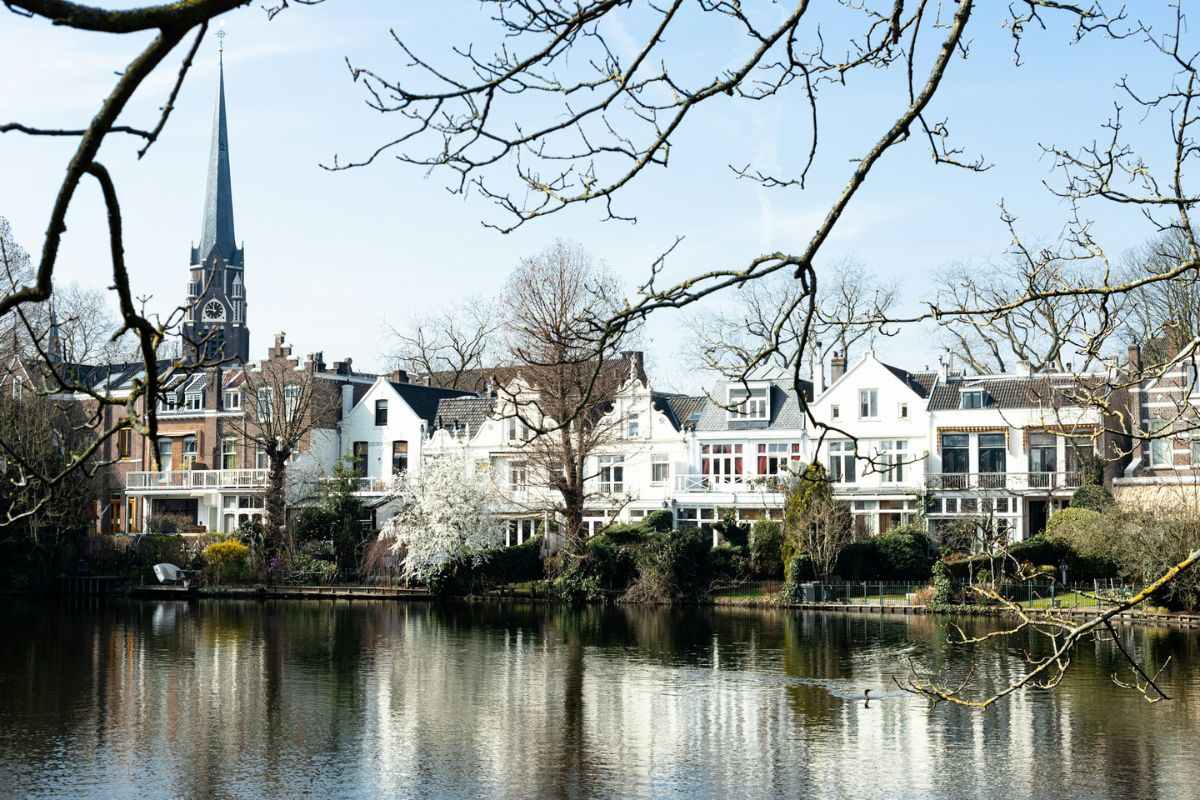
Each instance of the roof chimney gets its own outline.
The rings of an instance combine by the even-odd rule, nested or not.
[[[833,383],[840,379],[845,372],[846,368],[846,359],[844,353],[834,352],[831,359],[830,376],[830,382]]]
[[[344,383],[341,387],[341,418],[344,420],[348,419],[353,408],[354,404],[354,386],[350,383]]]
[[[939,354],[938,361],[937,379],[939,383],[943,383],[947,382],[948,374],[948,367],[945,358]]]
[[[394,383],[409,383],[409,377],[407,371],[400,368],[395,368],[388,375],[388,380]]]
[[[1136,375],[1140,374],[1142,367],[1142,358],[1140,345],[1136,343],[1131,343],[1128,348],[1127,353],[1127,366],[1130,371]]]

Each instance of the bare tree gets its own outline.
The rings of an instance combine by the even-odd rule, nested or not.
[[[338,400],[336,385],[316,376],[317,363],[311,358],[302,365],[279,333],[269,358],[246,368],[243,392],[246,402],[245,414],[235,424],[247,441],[255,444],[266,456],[268,470],[264,522],[264,550],[267,557],[261,566],[266,569],[266,560],[272,557],[285,560],[291,556],[292,542],[286,528],[288,462],[293,454],[304,448],[315,429],[333,428]]]
[[[500,314],[492,303],[476,297],[468,299],[443,312],[415,317],[400,327],[390,327],[391,348],[389,358],[393,365],[405,370],[416,380],[427,378],[430,384],[442,388],[476,392],[484,392],[489,382],[488,368],[493,365],[497,347],[497,337],[502,325]]]
[[[1164,281],[1143,285],[1130,295],[1129,309],[1121,333],[1126,343],[1145,346],[1154,339],[1164,337],[1168,332],[1186,343],[1200,337],[1200,276],[1193,272],[1184,272]],[[1126,253],[1122,261],[1122,278],[1127,281],[1135,281],[1144,276],[1173,271],[1176,266],[1189,258],[1189,238],[1177,230],[1167,230]],[[1147,351],[1143,354],[1154,363],[1162,362],[1162,354]]]
[[[827,582],[834,573],[840,554],[857,539],[849,504],[834,498],[828,474],[820,463],[814,462],[801,471],[790,472],[782,479],[781,490],[784,496],[784,534],[795,552],[808,558],[818,580]]]
[[[795,367],[797,359],[804,364],[811,376],[835,352],[848,357],[852,349],[871,346],[880,334],[876,320],[889,314],[897,300],[898,288],[894,282],[882,281],[860,262],[847,258],[821,271],[828,280],[819,291],[811,319],[806,317],[803,286],[782,273],[748,284],[737,291],[735,303],[728,310],[698,315],[693,327],[698,339],[695,345],[700,367],[716,371],[732,380],[741,379],[753,365],[761,364],[760,354],[765,351],[771,365],[787,370]]]
[[[598,476],[588,470],[602,449],[620,435],[620,420],[608,413],[615,393],[630,374],[630,365],[619,359],[620,351],[631,336],[608,337],[603,325],[615,308],[618,287],[612,274],[577,245],[557,240],[538,255],[524,259],[508,280],[504,293],[506,360],[514,369],[517,378],[500,388],[500,397],[515,427],[509,439],[519,444],[531,472],[553,490],[558,499],[554,509],[563,524],[566,553],[578,555],[584,542],[583,518],[586,504],[598,494],[588,484]]]

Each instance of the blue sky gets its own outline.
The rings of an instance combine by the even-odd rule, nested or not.
[[[686,237],[670,264],[670,276],[743,263],[761,251],[801,247],[850,172],[851,162],[902,103],[898,73],[854,76],[849,90],[828,93],[822,119],[820,160],[806,192],[770,191],[732,177],[727,164],[746,162],[768,171],[797,166],[807,149],[806,113],[797,94],[769,103],[718,102],[695,117],[677,139],[669,168],[648,171],[624,194],[621,209],[638,217],[637,225],[603,221],[603,208],[584,205],[503,236],[480,223],[502,219],[482,198],[453,196],[446,189],[448,175],[428,174],[386,158],[365,169],[330,174],[317,166],[335,154],[358,157],[396,132],[398,121],[365,108],[361,88],[352,83],[343,58],[395,75],[404,61],[387,32],[390,26],[444,64],[450,43],[494,41],[494,32],[477,4],[332,0],[323,6],[291,9],[270,23],[257,5],[226,15],[226,77],[237,232],[245,244],[252,352],[262,352],[276,331],[285,330],[299,352],[323,350],[328,361],[352,355],[357,365],[382,366],[384,324],[476,294],[494,295],[517,260],[559,235],[576,239],[608,262],[632,287],[678,234]],[[1113,86],[1124,74],[1146,90],[1166,88],[1171,66],[1140,43],[1091,40],[1076,45],[1066,24],[1031,33],[1023,67],[1014,67],[1011,40],[1000,23],[1000,4],[982,4],[974,25],[971,59],[954,62],[930,118],[948,117],[956,142],[996,165],[982,176],[932,165],[920,140],[897,147],[878,168],[823,252],[828,263],[850,255],[901,284],[903,300],[912,305],[929,293],[929,274],[943,264],[1000,258],[1010,241],[996,207],[1004,199],[1031,239],[1051,239],[1059,234],[1068,210],[1041,185],[1054,177],[1038,143],[1076,145],[1092,141],[1120,96]],[[164,311],[181,301],[186,284],[188,246],[198,237],[217,71],[216,38],[208,38],[163,137],[139,163],[134,139],[112,137],[100,156],[117,179],[126,219],[126,247],[137,292]],[[82,126],[144,38],[76,33],[0,10],[0,117],[43,126]],[[36,252],[71,143],[8,134],[0,138],[0,209],[28,250]],[[105,221],[95,186],[86,183],[71,210],[57,280],[107,285]],[[652,320],[645,338],[655,372],[666,386],[694,390],[699,382],[684,362],[692,318],[677,311]],[[727,31],[703,25],[671,51],[699,74],[744,53],[745,42]],[[1089,207],[1105,246],[1115,255],[1152,233],[1135,212]],[[927,331],[909,331],[879,345],[885,357],[916,368],[938,358]],[[174,78],[174,59],[142,88],[124,119],[150,125]],[[1153,117],[1137,133],[1153,165],[1165,157],[1166,128]],[[612,32],[618,42],[638,34],[637,19]]]

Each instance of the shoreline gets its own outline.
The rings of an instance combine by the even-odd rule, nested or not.
[[[127,584],[116,586],[106,580],[95,582],[79,591],[50,590],[15,592],[5,592],[4,596],[120,597],[138,600],[171,600],[190,601],[199,599],[337,601],[377,600],[465,603],[561,603],[554,598],[519,594],[434,597],[421,588],[341,585],[327,586],[297,586],[193,587]],[[953,617],[1009,616],[1013,613],[1002,609],[983,609],[978,606],[931,609],[925,606],[899,603],[797,603],[785,604],[758,599],[726,600],[718,596],[677,605],[766,610],[786,610],[900,616],[927,615]],[[1185,628],[1200,628],[1200,612],[1154,613],[1127,611],[1115,618],[1125,623],[1154,624]],[[1056,616],[1084,619],[1101,612],[1103,607],[1054,608]]]

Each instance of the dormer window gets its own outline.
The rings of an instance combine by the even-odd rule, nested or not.
[[[728,388],[729,420],[750,420],[765,421],[769,419],[768,387],[756,387],[748,389],[740,386]]]
[[[986,407],[988,403],[987,393],[981,389],[969,389],[961,391],[961,403],[960,407],[963,409],[980,409]]]
[[[185,409],[188,411],[199,411],[203,409],[203,392],[190,392],[185,395]]]
[[[226,390],[224,393],[224,408],[227,410],[233,410],[240,409],[241,405],[241,394],[240,390]]]

